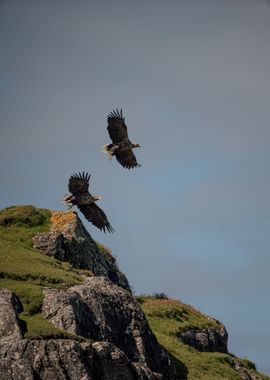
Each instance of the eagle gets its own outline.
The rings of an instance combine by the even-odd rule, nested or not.
[[[105,213],[94,203],[102,198],[99,196],[94,196],[89,193],[89,182],[91,175],[87,173],[82,172],[77,174],[73,174],[69,179],[68,187],[69,191],[72,195],[66,195],[63,200],[68,206],[70,208],[76,205],[88,221],[101,230],[106,233],[106,229],[110,233],[114,233],[114,230],[110,224]]]
[[[142,166],[136,162],[137,160],[132,150],[141,146],[138,144],[133,143],[129,140],[126,123],[122,113],[122,109],[116,109],[109,113],[107,120],[107,129],[110,137],[113,144],[103,145],[103,152],[109,155],[108,156],[110,161],[114,155],[117,160],[124,168],[129,169]]]

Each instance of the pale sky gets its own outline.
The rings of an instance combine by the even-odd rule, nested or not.
[[[270,330],[269,326],[270,244],[270,171],[270,106],[270,3],[266,1],[232,0],[135,1],[17,1],[0,1],[0,173],[1,179],[0,208],[15,204],[30,204],[51,209],[66,209],[60,200],[67,191],[68,178],[72,173],[84,170],[91,173],[91,192],[104,198],[99,203],[116,231],[113,235],[104,235],[82,218],[92,237],[111,248],[136,293],[164,292],[193,306],[223,322],[229,332],[229,350],[234,354],[251,359],[261,371],[270,374]],[[111,164],[101,151],[102,145],[110,142],[106,127],[106,115],[116,107],[123,108],[131,140],[142,145],[135,152],[142,167],[132,171],[125,170],[114,160]]]

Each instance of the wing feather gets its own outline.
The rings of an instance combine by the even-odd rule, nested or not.
[[[116,151],[116,153],[115,155],[117,160],[124,168],[129,169],[137,167],[140,167],[141,165],[137,163],[137,161],[136,157],[131,149],[130,150],[126,150],[121,152]]]
[[[106,229],[109,233],[114,233],[114,230],[110,224],[105,213],[94,203],[87,205],[78,205],[79,210],[82,212],[86,219],[92,223],[94,225],[101,230],[106,233]]]
[[[78,174],[74,174],[70,177],[69,181],[68,188],[70,192],[71,193],[76,196],[84,194],[88,192],[89,186],[89,182],[91,175],[86,172],[79,173]]]
[[[127,127],[125,123],[125,120],[122,113],[122,108],[120,111],[118,109],[111,111],[107,118],[107,129],[110,137],[113,143],[118,143],[122,141],[128,141],[128,136]]]

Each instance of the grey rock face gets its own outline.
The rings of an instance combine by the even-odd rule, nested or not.
[[[0,379],[11,380],[35,380],[39,379],[50,380],[92,380],[92,347],[91,343],[80,343],[76,341],[67,339],[67,340],[57,339],[59,340],[26,340],[24,339],[13,342],[5,343],[0,342]]]
[[[119,348],[108,342],[82,343],[69,339],[30,340],[23,339],[11,342],[0,342],[0,379],[5,380],[104,380],[162,380],[161,374],[154,374],[143,364],[137,363],[136,367]]]
[[[105,276],[112,282],[125,289],[130,291],[130,287],[127,279],[123,273],[118,268],[116,264],[115,259],[108,254],[103,253],[98,247],[96,243],[92,238],[75,212],[70,211],[66,212],[60,211],[53,211],[51,219],[51,228],[49,232],[36,235],[33,239],[33,246],[42,251],[45,255],[52,256],[61,261],[67,261],[71,263],[73,267],[80,269],[86,269],[90,270],[97,276]]]
[[[193,347],[200,351],[211,352],[220,352],[227,353],[228,351],[227,345],[228,337],[227,331],[223,325],[220,325],[220,329],[209,328],[199,329],[190,329],[183,331],[180,335],[180,340],[184,343]]]
[[[93,345],[94,378],[105,380],[120,380],[118,379],[127,380],[162,380],[163,378],[160,373],[154,373],[143,363],[134,363],[130,362],[126,355],[120,349],[116,347],[112,344],[108,342],[95,342]]]
[[[5,289],[0,289],[0,338],[2,339],[9,340],[20,339],[22,338],[21,327],[20,323],[17,317],[17,313],[22,312],[22,306],[20,301],[16,295],[9,290]]]
[[[261,377],[258,376],[253,374],[242,365],[239,361],[235,360],[233,362],[233,367],[237,372],[242,380],[262,380]]]
[[[137,372],[125,354],[120,350],[116,347],[110,343],[106,342],[95,342],[93,345],[94,369],[93,370],[95,379],[110,380],[136,380],[139,378]]]
[[[72,287],[65,292],[53,290],[49,289],[45,290],[45,296],[43,306],[43,313],[55,326],[96,341],[106,341],[114,345],[123,352],[136,369],[142,379],[156,379],[171,380],[175,379],[174,371],[169,358],[161,348],[151,330],[139,305],[132,295],[127,291],[113,284],[104,277],[89,277],[85,284]]]

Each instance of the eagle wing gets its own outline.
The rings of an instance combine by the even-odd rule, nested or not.
[[[92,223],[95,226],[101,230],[106,233],[106,229],[109,233],[114,233],[114,230],[110,224],[105,213],[94,203],[87,205],[78,205],[79,210],[82,212],[86,219]]]
[[[122,141],[128,141],[128,136],[127,127],[125,123],[125,119],[123,117],[122,112],[122,108],[120,111],[116,109],[109,114],[107,118],[107,129],[110,137],[113,143],[118,143]]]
[[[141,165],[137,163],[137,161],[136,157],[133,152],[131,148],[130,150],[126,150],[121,152],[116,151],[115,156],[117,160],[124,168],[129,169],[137,167],[140,167]]]
[[[70,177],[68,186],[70,193],[71,193],[76,196],[88,193],[89,185],[89,180],[91,176],[90,174],[86,173],[82,172],[84,173],[74,174]]]

